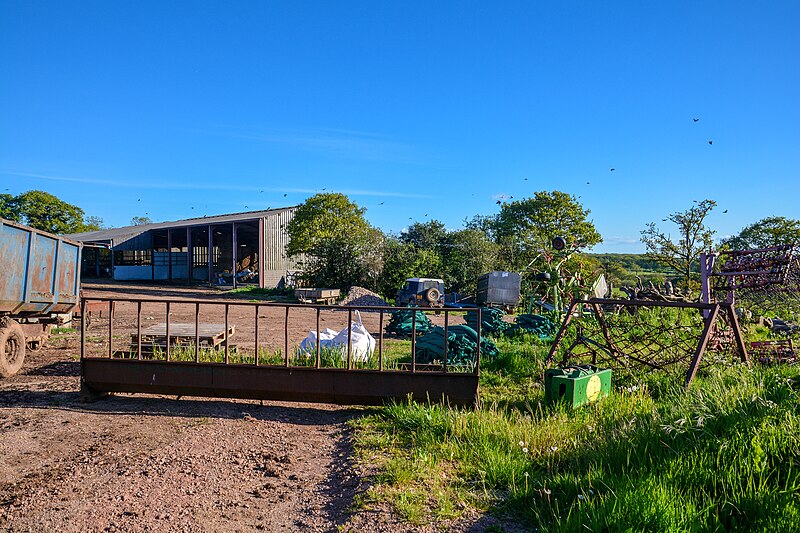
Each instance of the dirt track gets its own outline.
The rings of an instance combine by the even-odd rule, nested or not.
[[[444,529],[481,532],[488,523],[476,517],[454,524],[415,528],[404,525],[384,509],[351,513],[354,496],[367,488],[352,459],[352,435],[346,421],[363,413],[361,409],[322,405],[207,399],[136,395],[120,395],[89,404],[79,401],[79,337],[76,333],[54,337],[46,349],[30,353],[20,375],[0,381],[0,530],[19,531],[400,531]],[[293,333],[305,335],[308,324],[301,324]]]

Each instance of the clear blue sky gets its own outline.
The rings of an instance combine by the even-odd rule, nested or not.
[[[708,221],[722,237],[768,215],[800,217],[800,1],[572,2],[138,2],[28,2],[0,0],[0,191],[15,194],[31,189],[46,190],[115,226],[128,225],[132,216],[148,216],[157,221],[292,205],[323,189],[342,191],[367,209],[367,218],[381,229],[398,232],[410,222],[436,218],[458,229],[465,218],[497,212],[500,195],[521,199],[539,190],[562,190],[578,196],[606,241],[595,251],[640,252],[639,235],[646,223],[691,206],[694,199],[713,198],[720,204]]]

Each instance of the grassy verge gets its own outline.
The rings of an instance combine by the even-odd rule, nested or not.
[[[501,345],[501,357],[485,366],[481,382],[483,406],[471,411],[432,405],[404,404],[388,406],[354,422],[361,459],[378,467],[375,482],[362,503],[388,502],[410,523],[427,523],[455,517],[471,508],[509,514],[542,531],[800,531],[800,381],[796,367],[725,367],[702,375],[687,392],[672,378],[657,375],[641,376],[638,383],[628,382],[601,402],[576,411],[544,404],[541,383],[545,346],[508,341]]]

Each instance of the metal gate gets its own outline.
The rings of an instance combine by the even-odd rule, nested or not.
[[[477,401],[481,334],[479,325],[477,349],[469,365],[448,364],[448,328],[463,318],[463,311],[445,309],[435,312],[444,329],[443,356],[439,361],[418,362],[416,316],[409,340],[384,335],[386,315],[401,308],[376,306],[348,307],[286,303],[236,302],[180,299],[168,300],[87,297],[81,300],[81,388],[86,399],[107,393],[138,393],[350,404],[377,405],[393,400],[444,402],[455,405],[473,405]],[[317,332],[327,323],[342,324],[346,316],[347,348],[326,349],[317,341],[311,349],[299,349],[296,329],[290,334],[290,325],[300,322]],[[352,337],[354,321],[360,321],[365,315],[375,336],[375,351],[369,359],[353,351]],[[89,330],[88,314],[99,301],[105,310],[104,317],[93,319]],[[219,316],[219,324],[210,324],[200,318],[210,313]],[[244,344],[238,344],[237,327],[247,330]],[[158,320],[163,315],[163,321],[148,326],[145,322]]]

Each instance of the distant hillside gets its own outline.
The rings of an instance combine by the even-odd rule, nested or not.
[[[662,284],[666,278],[673,280],[680,277],[675,271],[656,262],[644,254],[623,254],[605,253],[603,254],[586,254],[600,261],[607,278],[616,286],[633,286],[637,281],[638,275],[644,283],[651,281],[656,284]]]

